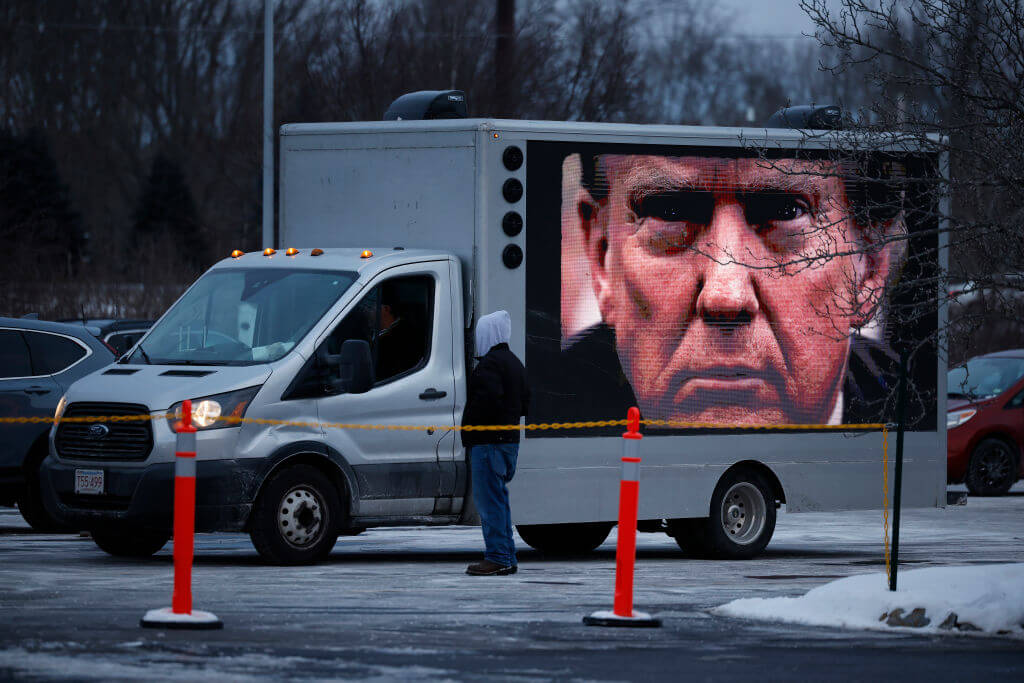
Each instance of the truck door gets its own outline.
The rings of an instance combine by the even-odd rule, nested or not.
[[[385,272],[325,338],[329,353],[338,353],[345,339],[363,339],[370,343],[377,382],[365,394],[341,394],[322,397],[317,402],[320,422],[386,425],[451,425],[454,419],[455,394],[448,262],[440,261],[398,267]],[[449,466],[454,455],[455,439],[445,430],[342,429],[325,428],[327,441],[345,457],[355,472],[360,491],[356,514],[367,516],[402,516],[432,514],[436,500],[452,493],[442,490],[441,465]]]

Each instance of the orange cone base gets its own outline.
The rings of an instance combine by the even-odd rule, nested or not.
[[[595,612],[588,616],[583,617],[583,624],[591,626],[649,628],[660,627],[662,624],[661,620],[653,617],[646,613],[634,610],[632,617],[625,617],[617,615],[612,611],[608,610],[604,610]]]
[[[170,607],[148,611],[140,621],[140,626],[149,628],[168,629],[180,629],[213,630],[223,628],[223,624],[214,614],[201,610],[194,610],[188,614],[175,614]]]

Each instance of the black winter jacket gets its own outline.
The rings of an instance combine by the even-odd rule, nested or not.
[[[504,342],[493,347],[479,361],[469,378],[467,403],[463,415],[462,425],[498,425],[517,424],[521,416],[526,415],[530,398],[524,366]],[[477,445],[500,443],[518,443],[520,439],[519,429],[502,431],[462,431],[462,444],[467,448]]]

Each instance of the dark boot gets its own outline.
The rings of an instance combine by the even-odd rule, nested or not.
[[[482,562],[470,565],[465,572],[469,575],[478,576],[501,576],[515,574],[518,568],[514,566],[507,566],[495,563],[488,560]]]

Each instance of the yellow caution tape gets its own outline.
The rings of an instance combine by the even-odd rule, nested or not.
[[[626,426],[627,419],[551,423],[498,425],[411,425],[316,422],[262,418],[246,418],[221,416],[214,419],[235,424],[251,424],[328,429],[386,430],[407,431],[490,431],[579,429]],[[808,424],[780,425],[704,423],[651,419],[639,421],[645,426],[681,429],[776,430],[817,430],[842,431],[881,430],[883,462],[882,509],[885,565],[887,577],[891,575],[889,538],[888,485],[887,423],[863,423],[838,425]],[[98,416],[50,417],[0,417],[0,424],[36,424],[60,422],[77,423],[116,422],[136,422],[154,420],[177,420],[180,416],[171,413],[159,414]]]
[[[236,424],[250,424],[320,428],[345,429],[417,431],[422,430],[469,431],[553,430],[566,429],[581,429],[626,426],[627,419],[528,424],[490,425],[413,425],[316,422],[260,418],[220,416],[215,420]],[[834,425],[816,424],[796,424],[778,425],[709,423],[646,419],[639,422],[644,426],[680,429],[778,430],[818,430],[839,431],[884,430],[888,426],[884,423],[865,423]],[[62,417],[58,420],[53,417],[0,417],[0,424],[36,424],[60,422],[77,423],[110,422],[124,422],[179,419],[179,414],[157,414],[140,415],[92,416]]]

